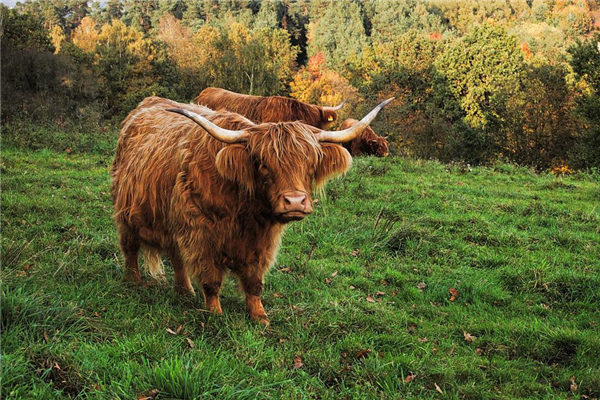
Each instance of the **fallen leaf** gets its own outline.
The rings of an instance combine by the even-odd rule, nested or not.
[[[575,376],[571,376],[570,379],[570,390],[573,392],[577,391],[578,387]]]
[[[464,337],[467,342],[467,343],[471,343],[477,339],[477,336],[472,335],[465,331],[464,332]]]
[[[338,272],[336,269],[331,275],[332,279],[333,278],[338,274]]]
[[[478,348],[475,349],[475,353],[478,355],[482,355],[483,353],[483,349],[478,347]]]
[[[347,358],[348,354],[347,352],[342,352],[341,355],[342,358]]]
[[[329,278],[325,278],[325,282],[326,284],[330,284],[332,280]]]
[[[158,389],[154,389],[149,392],[143,394],[139,394],[137,397],[137,400],[155,400],[158,394],[159,394],[159,390]]]
[[[360,359],[366,357],[371,351],[371,349],[365,349],[358,351],[355,355],[355,359]]]
[[[357,257],[359,255],[360,251],[360,249],[356,249],[354,250],[350,253],[352,256]]]
[[[291,268],[289,267],[285,267],[283,268],[282,268],[278,271],[283,272],[291,272]]]
[[[189,338],[186,338],[186,340],[190,348],[194,348],[195,346],[194,342]]]
[[[295,369],[299,369],[300,368],[304,365],[301,357],[300,356],[296,356],[295,358],[294,356],[294,363],[293,365]]]
[[[413,381],[416,377],[416,375],[411,372],[410,372],[405,376],[404,381],[405,383],[409,383]]]
[[[278,292],[274,292],[276,293],[273,293],[273,297],[278,298],[283,298],[284,296],[284,295]]]
[[[437,355],[438,351],[438,349],[439,348],[436,347],[432,348],[432,353],[435,355]]]
[[[180,325],[176,328],[176,334],[179,334],[181,331],[183,327],[184,326]]]
[[[97,312],[94,312],[92,315],[97,318],[101,317],[99,316],[101,315]]]
[[[371,295],[367,295],[366,299],[368,302],[375,303],[375,300]]]
[[[69,147],[68,146],[65,150],[66,153],[69,154],[72,152],[71,148]]]
[[[177,332],[176,332],[169,328],[166,328],[166,330],[169,334],[176,335],[177,335]]]
[[[376,294],[378,296],[384,296],[386,293],[382,291],[377,291]]]
[[[385,279],[381,279],[380,281],[381,285],[386,286],[388,285],[388,283]]]
[[[53,368],[59,370],[61,370],[61,368],[57,362],[54,362]]]
[[[398,290],[395,289],[391,291],[391,295],[394,296],[398,294]]]
[[[421,343],[425,343],[429,341],[430,340],[426,337],[422,337],[424,338],[418,338],[418,341]]]
[[[355,286],[350,285],[349,288],[350,290],[354,290],[355,288]]]
[[[30,264],[25,264],[23,268],[23,269],[26,273],[30,268]]]
[[[409,323],[408,330],[410,332],[414,332],[416,330],[417,326],[415,323],[411,323],[410,325]]]
[[[442,390],[437,383],[434,382],[434,384],[436,391],[440,393],[441,394],[443,394],[443,391]]]
[[[456,289],[452,287],[448,290],[451,296],[449,300],[451,301],[455,301],[459,294],[459,291]]]
[[[47,334],[45,330],[43,330],[43,337],[45,342],[48,343],[49,343],[49,339]]]

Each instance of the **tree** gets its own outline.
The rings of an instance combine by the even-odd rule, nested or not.
[[[409,30],[413,29],[423,31],[428,33],[437,32],[444,32],[447,28],[444,24],[440,16],[429,11],[426,6],[422,1],[412,0],[390,0],[388,1],[374,1],[374,14],[371,20],[371,36],[373,41],[383,42],[392,40]]]
[[[520,90],[524,71],[524,60],[517,41],[515,37],[508,34],[505,29],[500,27],[485,24],[479,27],[474,28],[472,32],[460,40],[447,47],[444,52],[436,61],[436,66],[439,71],[446,76],[450,84],[454,95],[465,112],[465,121],[474,128],[490,128],[501,122],[506,100],[509,96]]]
[[[352,86],[348,81],[337,72],[327,68],[325,65],[325,57],[321,52],[308,60],[308,65],[303,67],[295,74],[294,79],[290,85],[290,94],[291,96],[307,103],[332,106],[338,104],[342,101],[346,101],[348,104],[338,112],[338,121],[341,121],[352,116],[351,114],[362,101],[357,89]]]
[[[570,163],[577,168],[587,168],[591,167],[600,168],[600,34],[596,34],[593,38],[583,41],[578,41],[568,50],[571,55],[571,66],[580,79],[584,89],[579,101],[577,109],[587,125],[574,149],[570,155]]]
[[[2,18],[1,36],[3,48],[32,48],[49,51],[54,51],[49,34],[49,29],[44,27],[40,19],[34,14],[27,13],[22,14],[3,5],[0,5],[0,10]]]
[[[182,78],[186,82],[189,98],[195,97],[206,86],[220,86],[237,92],[263,95],[282,94],[287,91],[287,86],[293,74],[297,49],[291,46],[289,34],[285,30],[264,28],[251,30],[247,24],[236,21],[232,15],[227,22],[214,20],[209,24],[205,24],[194,34],[187,28],[182,26],[178,20],[166,14],[159,24],[159,38],[166,43]]]
[[[522,89],[508,100],[505,116],[506,123],[503,127],[503,132],[505,139],[501,152],[506,157],[521,164],[534,166],[539,169],[543,169],[558,165],[563,165],[567,161],[568,153],[575,143],[577,133],[582,126],[573,111],[575,107],[575,94],[567,84],[568,68],[562,64],[549,64],[542,58],[535,58],[526,68]]]
[[[283,14],[283,5],[280,1],[276,0],[269,1],[264,1],[261,3],[259,12],[255,15],[254,26],[255,29],[266,28],[278,28],[281,18]]]
[[[96,22],[90,17],[85,17],[81,22],[81,24],[72,32],[71,39],[72,43],[84,51],[90,53],[94,52],[99,38],[99,33],[96,27]]]
[[[152,75],[152,61],[155,56],[156,51],[150,40],[144,38],[143,33],[133,27],[127,27],[121,20],[114,20],[109,24],[103,25],[97,38],[94,54],[94,62],[98,68],[101,98],[109,115],[120,114],[126,107],[124,106],[129,97],[139,92],[145,92],[145,88],[152,85],[154,79]]]
[[[323,53],[327,61],[327,66],[342,73],[350,60],[359,58],[363,48],[369,43],[365,31],[359,6],[353,1],[345,0],[323,3],[327,7],[322,17],[318,18],[315,9],[311,10],[311,21],[308,27],[308,56],[313,57],[319,52]]]

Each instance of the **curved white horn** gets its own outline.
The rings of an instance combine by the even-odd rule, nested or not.
[[[325,110],[330,111],[336,111],[342,108],[346,102],[346,100],[343,100],[339,105],[335,106],[325,106],[321,107]]]
[[[361,120],[349,128],[339,131],[322,131],[316,136],[320,142],[326,142],[341,143],[350,141],[359,135],[374,119],[382,108],[392,101],[395,97],[392,97],[379,104]]]
[[[208,132],[211,136],[220,141],[231,144],[236,143],[244,142],[248,140],[248,133],[242,130],[230,130],[222,128],[218,126],[199,114],[187,110],[174,108],[172,109],[167,109],[166,111],[177,113],[189,118],[195,122]]]

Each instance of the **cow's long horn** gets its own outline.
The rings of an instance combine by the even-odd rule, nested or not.
[[[222,128],[218,126],[199,114],[183,109],[167,109],[167,111],[177,113],[189,118],[198,124],[212,136],[216,139],[223,142],[231,144],[236,143],[244,142],[248,140],[248,133],[242,130],[230,130]]]
[[[392,97],[379,104],[361,120],[349,128],[339,131],[321,131],[317,137],[320,142],[326,142],[341,143],[350,141],[359,135],[374,119],[382,108],[392,101],[395,97]]]
[[[340,105],[334,106],[324,106],[323,109],[329,111],[336,111],[342,108],[346,102],[346,99],[339,104]]]

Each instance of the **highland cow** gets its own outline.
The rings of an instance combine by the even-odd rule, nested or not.
[[[350,154],[339,144],[351,140],[360,134],[391,99],[382,103],[351,128],[340,131],[325,131],[300,122],[289,122],[256,124],[239,115],[228,112],[216,112],[205,107],[151,97],[141,102],[122,123],[111,173],[111,190],[120,245],[125,257],[126,279],[141,284],[141,276],[138,264],[138,252],[143,250],[149,272],[154,276],[162,276],[161,254],[170,257],[176,289],[183,293],[195,293],[191,281],[196,281],[204,296],[207,308],[212,312],[221,313],[219,293],[225,275],[229,271],[239,278],[250,318],[265,325],[269,322],[260,298],[263,288],[263,276],[275,259],[286,223],[301,220],[313,211],[312,189],[323,185],[327,180],[348,170],[352,160]]]
[[[345,148],[349,151],[352,156],[365,155],[374,155],[378,157],[385,157],[389,155],[389,144],[386,138],[378,135],[368,126],[364,131],[351,141],[343,144]],[[360,121],[353,119],[347,119],[341,125],[340,129],[347,129]]]
[[[202,91],[195,99],[194,103],[208,107],[214,110],[226,110],[240,114],[256,123],[269,122],[301,121],[309,125],[322,129],[328,129],[337,119],[336,111],[340,109],[345,102],[333,107],[311,105],[292,98],[277,96],[266,97],[240,94],[219,88],[210,87]]]

